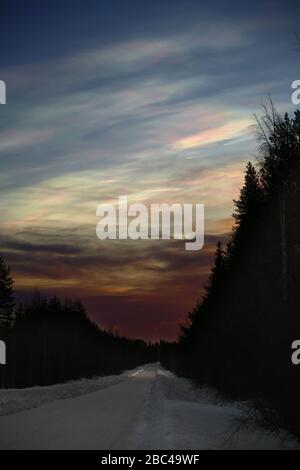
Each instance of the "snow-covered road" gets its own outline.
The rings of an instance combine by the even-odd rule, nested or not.
[[[189,381],[177,377],[157,365],[148,365],[118,376],[74,382],[70,384],[23,390],[0,391],[0,449],[177,449],[265,448],[293,448],[298,445],[289,439],[283,440],[256,428],[251,430],[240,426],[241,421],[246,411],[237,404],[230,406],[218,403],[214,394],[206,389],[196,390]],[[24,411],[20,411],[23,404]]]

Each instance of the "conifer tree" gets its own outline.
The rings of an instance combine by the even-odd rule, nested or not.
[[[13,286],[13,280],[10,274],[10,269],[2,257],[0,257],[0,327],[8,327],[12,326],[14,319],[14,309]]]
[[[212,268],[211,273],[209,277],[209,282],[207,286],[206,287],[208,294],[215,290],[221,283],[221,279],[224,273],[225,265],[226,261],[225,257],[225,253],[223,249],[222,244],[220,241],[218,241],[216,251],[215,253],[214,264]]]
[[[251,218],[255,217],[263,199],[263,195],[259,180],[259,177],[255,168],[250,161],[247,163],[245,174],[245,178],[244,185],[240,192],[240,196],[238,200],[234,200],[234,202],[236,209],[235,213],[233,215],[236,221],[236,223],[240,224],[244,223]]]

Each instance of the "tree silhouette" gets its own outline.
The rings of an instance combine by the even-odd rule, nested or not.
[[[300,336],[300,299],[299,295],[300,273],[300,112],[296,111],[292,117],[279,115],[271,102],[265,107],[263,117],[257,118],[255,128],[258,141],[258,166],[247,163],[244,183],[239,196],[235,201],[234,224],[226,249],[219,243],[204,297],[196,305],[189,317],[189,324],[184,326],[177,349],[165,345],[161,357],[162,362],[176,371],[201,383],[209,384],[217,388],[230,398],[257,399],[259,403],[264,403],[261,412],[269,424],[283,426],[300,436],[300,412],[298,401],[300,390],[300,372],[291,362],[291,343]]]
[[[14,317],[14,308],[13,285],[13,280],[10,274],[10,269],[1,256],[0,259],[0,327],[11,327],[13,323]]]
[[[235,206],[236,210],[233,215],[237,224],[241,227],[241,224],[245,224],[255,216],[261,206],[263,198],[263,194],[259,180],[258,174],[255,168],[251,162],[248,162],[246,167],[245,176],[244,186],[241,190],[239,199],[234,201]]]
[[[13,314],[14,310],[12,287],[13,283],[8,266],[1,257],[0,267],[1,293],[0,301],[1,313],[0,339],[6,342],[8,359],[6,366],[0,369],[0,387],[26,387],[36,385],[46,385],[84,377],[119,373],[125,369],[129,369],[148,362],[156,362],[157,347],[140,340],[123,338],[116,333],[107,332],[101,329],[89,319],[82,303],[79,299],[63,301],[55,296],[49,298],[36,291],[26,303],[17,305],[15,319]]]

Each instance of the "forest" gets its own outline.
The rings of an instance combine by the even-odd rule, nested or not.
[[[0,276],[2,283],[0,302],[1,319],[0,338],[6,345],[6,365],[0,367],[0,387],[7,388],[21,388],[36,385],[46,385],[64,382],[84,377],[90,377],[111,374],[117,374],[127,369],[131,369],[141,364],[153,362],[154,357],[154,347],[141,340],[127,339],[101,329],[88,318],[84,307],[80,300],[61,300],[56,297],[47,298],[35,291],[30,300],[13,308],[13,300],[12,281],[8,267],[2,258],[0,264]],[[4,285],[7,289],[4,295]]]
[[[294,365],[291,359],[293,342],[300,339],[300,303],[299,292],[300,270],[300,112],[296,111],[292,117],[279,115],[270,100],[261,117],[256,117],[254,130],[258,143],[257,161],[255,165],[249,162],[246,167],[244,182],[238,199],[234,201],[233,228],[227,244],[223,246],[221,242],[217,244],[214,261],[204,295],[189,314],[188,324],[182,327],[178,345],[165,345],[161,354],[161,361],[167,367],[202,384],[213,386],[230,399],[253,399],[267,424],[276,428],[283,426],[300,436],[300,409],[299,404],[300,382],[300,368]]]

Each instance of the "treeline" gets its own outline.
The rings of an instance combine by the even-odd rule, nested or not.
[[[177,347],[166,345],[161,353],[161,360],[164,365],[201,383],[205,383],[218,388],[229,398],[257,398],[261,404],[264,414],[272,423],[287,427],[300,437],[300,368],[291,363],[292,341],[300,338],[300,114],[298,110],[291,118],[287,114],[281,119],[271,103],[262,117],[256,120],[256,133],[259,143],[259,158],[257,166],[247,163],[244,185],[240,193],[239,199],[235,201],[234,224],[230,239],[226,247],[218,242],[214,262],[204,296],[189,315],[189,324],[182,328],[181,336]]]
[[[56,297],[46,298],[37,293],[25,304],[12,308],[11,301],[7,301],[7,295],[13,292],[9,289],[3,294],[3,286],[9,284],[12,289],[12,284],[8,268],[1,258],[0,267],[0,276],[2,271],[2,285],[0,289],[0,313],[2,310],[2,326],[0,330],[0,339],[6,343],[7,351],[7,364],[0,366],[0,386],[5,388],[55,384],[73,379],[119,373],[126,369],[130,369],[142,364],[155,361],[156,355],[155,347],[140,340],[130,340],[102,330],[87,317],[84,307],[80,300],[74,301],[68,300],[62,301]]]

